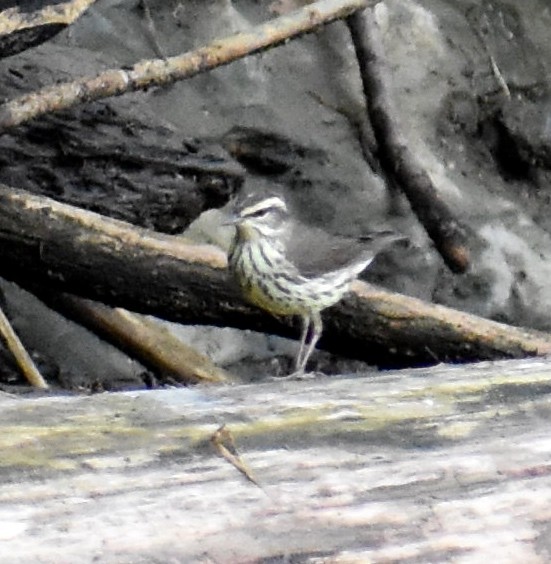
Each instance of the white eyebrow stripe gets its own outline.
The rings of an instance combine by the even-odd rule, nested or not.
[[[250,206],[243,209],[241,215],[246,216],[251,215],[259,211],[272,208],[282,209],[282,210],[286,211],[287,209],[285,202],[281,198],[274,196],[261,201],[256,204]]]

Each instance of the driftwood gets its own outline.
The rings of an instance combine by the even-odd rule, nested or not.
[[[76,397],[12,398],[0,395],[0,459],[1,545],[10,562],[225,562],[292,561],[309,562],[453,562],[548,562],[551,490],[549,425],[551,417],[551,362],[530,360],[395,372],[370,378],[335,379],[202,389],[185,389]],[[237,458],[244,464],[258,485],[248,480],[213,447],[211,437],[222,424],[235,443]]]
[[[31,357],[27,352],[2,309],[0,307],[0,334],[22,373],[30,384],[36,388],[47,389],[48,385],[39,371]]]
[[[227,275],[225,254],[215,247],[188,244],[181,238],[160,235],[122,222],[0,185],[0,261],[2,275],[41,296],[41,287],[72,293],[139,312],[152,314],[178,322],[231,326],[296,336],[299,329],[286,320],[278,320],[244,303]],[[519,329],[375,288],[358,281],[350,297],[327,312],[321,347],[380,363],[400,365],[443,360],[471,360],[519,357],[551,353],[551,335]]]
[[[439,195],[427,172],[421,167],[402,134],[396,118],[397,113],[393,103],[387,68],[385,67],[382,41],[373,11],[368,9],[354,13],[346,19],[350,30],[360,67],[360,71],[368,113],[379,149],[377,155],[383,170],[401,189],[408,199],[414,211],[446,263],[455,272],[465,272],[470,264],[471,247],[475,241],[475,237],[455,216]]]
[[[41,298],[48,306],[92,331],[106,341],[111,343],[131,357],[137,360],[156,374],[176,382],[186,384],[231,382],[236,380],[222,369],[214,365],[209,359],[181,341],[166,327],[162,326],[156,321],[119,308],[112,308],[105,305],[62,293],[49,293],[43,289],[40,293]]]
[[[156,86],[164,86],[232,62],[251,54],[256,53],[307,33],[314,31],[319,27],[349,15],[356,10],[375,4],[381,0],[320,0],[312,6],[306,6],[294,13],[276,18],[247,32],[241,32],[225,39],[217,40],[206,46],[179,56],[162,59],[141,61],[128,70],[120,69],[107,70],[93,77],[84,77],[75,81],[52,86],[10,101],[0,106],[0,130],[13,127],[41,115],[69,108],[77,104],[123,94]]]

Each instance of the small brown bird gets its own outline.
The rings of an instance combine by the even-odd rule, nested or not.
[[[352,282],[373,260],[378,253],[391,243],[405,237],[389,232],[378,233],[362,242],[330,235],[323,231],[292,222],[285,201],[279,196],[264,196],[250,195],[237,204],[234,215],[228,223],[235,225],[235,233],[229,252],[229,266],[247,301],[275,315],[300,315],[302,326],[300,346],[295,363],[295,374],[303,373],[307,363],[322,333],[321,311],[337,303],[348,291]]]

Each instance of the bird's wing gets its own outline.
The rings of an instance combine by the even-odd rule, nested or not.
[[[286,254],[288,258],[297,268],[301,274],[307,277],[313,277],[343,268],[347,266],[374,258],[378,253],[393,242],[404,238],[403,236],[390,231],[376,232],[367,235],[359,240],[340,237],[332,235],[321,229],[308,227],[301,225],[290,230],[286,244]]]

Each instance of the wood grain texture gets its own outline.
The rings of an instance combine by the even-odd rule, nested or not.
[[[0,539],[12,562],[249,562],[278,557],[304,562],[483,562],[548,562],[551,492],[549,421],[551,416],[551,361],[527,360],[371,374],[365,377],[278,382],[246,386],[98,395],[89,397],[0,398]],[[222,423],[232,432],[239,454],[261,486],[257,488],[216,453],[208,440]]]

